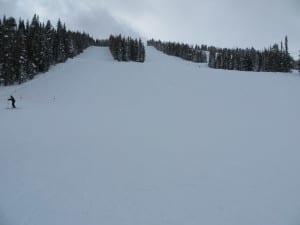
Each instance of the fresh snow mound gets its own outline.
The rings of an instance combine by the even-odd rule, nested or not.
[[[156,225],[218,225],[289,225],[300,224],[300,194],[299,164],[300,153],[300,77],[291,74],[246,72],[214,70],[202,64],[188,62],[177,58],[164,55],[148,46],[146,63],[120,62],[113,61],[107,48],[91,47],[78,57],[53,67],[48,73],[20,86],[0,87],[0,225],[139,225],[143,224]],[[7,99],[11,93],[16,99],[17,110],[8,110]]]

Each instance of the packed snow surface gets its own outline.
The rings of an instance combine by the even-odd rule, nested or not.
[[[20,86],[0,87],[0,225],[205,225],[296,225],[300,223],[300,79],[296,74],[241,72],[209,69],[205,64],[199,64],[164,55],[152,48],[147,48],[146,63],[118,62],[113,60],[107,48],[91,47],[79,56],[64,63],[52,67],[50,71]],[[11,93],[16,99],[17,109],[11,110],[6,103]]]

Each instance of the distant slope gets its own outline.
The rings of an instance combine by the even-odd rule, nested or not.
[[[49,72],[21,86],[0,87],[0,224],[13,225],[28,225],[41,224],[45,225],[120,224],[136,225],[143,224],[205,224],[244,225],[265,224],[280,225],[295,224],[299,221],[300,195],[299,165],[300,132],[299,77],[282,74],[227,71],[209,69],[205,64],[196,64],[162,54],[152,48],[147,48],[146,63],[118,62],[113,60],[107,48],[90,47],[78,57],[51,68]],[[16,97],[18,109],[14,110],[7,109],[6,99],[11,93]]]

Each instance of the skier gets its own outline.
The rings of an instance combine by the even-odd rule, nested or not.
[[[11,95],[9,99],[7,100],[10,101],[11,101],[12,105],[13,108],[17,108],[15,106],[15,98]]]

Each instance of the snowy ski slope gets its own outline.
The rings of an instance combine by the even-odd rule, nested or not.
[[[290,74],[243,72],[208,69],[205,64],[197,64],[164,55],[152,48],[147,48],[146,63],[114,62],[107,48],[91,47],[78,57],[51,68],[49,72],[21,86],[0,87],[0,225],[7,225],[207,225],[295,225],[300,223],[300,80],[299,76]],[[6,100],[11,93],[16,97],[17,110],[8,109]]]

